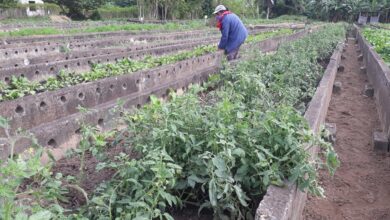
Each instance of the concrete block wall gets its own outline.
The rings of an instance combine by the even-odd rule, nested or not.
[[[370,82],[374,88],[374,95],[378,112],[382,127],[383,131],[389,139],[390,135],[390,69],[389,67],[375,50],[373,46],[365,39],[359,27],[354,26],[357,42],[363,56],[363,63],[366,70],[367,75]]]

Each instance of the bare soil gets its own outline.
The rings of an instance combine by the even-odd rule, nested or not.
[[[342,82],[342,91],[338,94],[333,94],[328,113],[327,122],[337,124],[337,139],[335,145],[335,149],[338,153],[341,164],[334,177],[330,177],[324,169],[320,173],[320,183],[326,191],[326,198],[315,198],[309,196],[303,215],[303,219],[308,220],[340,220],[344,219],[363,220],[369,220],[373,219],[384,220],[390,219],[390,158],[388,153],[381,153],[373,151],[372,140],[372,133],[376,130],[380,130],[380,124],[374,100],[373,98],[365,97],[362,94],[365,84],[368,84],[367,75],[360,73],[361,62],[357,60],[357,48],[353,40],[349,40],[348,44],[344,53],[346,59],[341,61],[345,68],[344,72],[338,73],[336,80]]]

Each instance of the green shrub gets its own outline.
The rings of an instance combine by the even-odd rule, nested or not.
[[[124,7],[110,6],[106,6],[96,10],[97,14],[98,14],[99,18],[104,19],[123,18],[134,18],[138,17],[138,9],[136,6],[130,7]]]

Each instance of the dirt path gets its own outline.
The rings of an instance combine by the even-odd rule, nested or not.
[[[380,128],[379,121],[375,106],[374,99],[362,96],[362,91],[364,87],[368,82],[367,76],[359,73],[361,64],[357,59],[357,54],[354,41],[349,40],[348,45],[343,55],[347,58],[341,62],[345,67],[344,73],[338,73],[336,80],[342,82],[342,90],[340,94],[333,94],[327,118],[327,122],[336,123],[337,127],[337,139],[335,147],[341,161],[341,165],[332,179],[325,171],[321,171],[320,178],[320,183],[325,189],[327,198],[323,199],[309,197],[306,204],[305,210],[303,215],[305,220],[339,220],[343,219],[370,220],[378,219],[383,220],[390,220],[390,158],[388,154],[374,152],[371,140],[373,131]]]

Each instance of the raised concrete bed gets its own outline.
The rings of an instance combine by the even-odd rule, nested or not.
[[[40,56],[44,54],[49,54],[55,52],[59,53],[62,49],[68,48],[71,50],[82,50],[87,48],[92,49],[99,47],[100,48],[119,45],[132,43],[136,41],[144,41],[148,42],[163,41],[172,40],[189,39],[197,37],[216,36],[216,32],[197,31],[199,32],[190,32],[188,33],[178,32],[166,34],[133,35],[129,35],[114,37],[106,37],[90,39],[85,41],[71,39],[65,40],[58,42],[52,41],[48,41],[37,43],[19,45],[15,45],[11,48],[6,48],[0,49],[0,59],[25,58],[32,56]]]
[[[217,72],[220,68],[221,60],[224,55],[220,52],[215,54],[211,54],[196,58],[186,60],[173,64],[159,67],[154,69],[121,76],[104,79],[95,82],[85,83],[56,91],[46,92],[33,96],[29,96],[19,99],[7,102],[0,106],[2,114],[4,113],[11,120],[10,123],[13,132],[20,127],[33,133],[38,138],[39,143],[61,153],[65,148],[76,146],[77,133],[80,127],[80,122],[84,122],[90,124],[96,124],[104,128],[111,128],[110,121],[111,123],[118,113],[112,113],[112,108],[117,105],[117,99],[122,99],[125,103],[124,108],[132,108],[140,106],[148,102],[149,96],[153,94],[159,97],[164,97],[170,89],[179,89],[184,90],[189,84],[201,82],[207,79],[209,74]],[[305,30],[289,36],[279,37],[262,41],[254,46],[265,52],[277,49],[280,43],[298,39],[307,34],[310,30]],[[78,105],[84,106],[92,109],[92,113],[88,114],[81,113],[76,111]],[[0,150],[0,158],[7,157],[9,153],[7,147],[3,146]],[[22,152],[25,148],[29,146],[28,143],[20,143],[15,152]],[[0,136],[4,136],[4,131],[0,130]],[[255,47],[251,44],[251,48]]]
[[[64,60],[74,59],[90,57],[102,55],[108,55],[117,53],[121,53],[135,51],[149,49],[163,46],[167,46],[181,44],[191,42],[211,41],[212,40],[216,41],[219,37],[215,36],[214,37],[188,38],[184,40],[180,40],[157,42],[149,43],[145,42],[133,43],[133,45],[124,45],[106,48],[96,48],[92,49],[88,48],[84,50],[70,50],[69,52],[59,53],[51,53],[40,56],[37,56],[25,58],[17,58],[5,60],[0,61],[0,69],[9,68],[14,68],[18,67],[29,66],[42,63],[49,63],[56,62]],[[130,40],[126,40],[126,43],[130,43]]]
[[[30,65],[25,65],[18,67],[0,68],[0,79],[7,83],[9,82],[12,76],[23,76],[31,80],[44,80],[49,76],[58,74],[61,70],[65,69],[79,72],[84,71],[88,71],[92,63],[112,63],[124,58],[138,59],[143,57],[146,55],[156,55],[167,54],[195,47],[195,46],[200,45],[210,44],[217,41],[217,38],[208,38],[199,41],[189,40],[184,40],[191,43],[176,44],[172,44],[172,42],[155,44],[139,45],[116,52],[118,49],[113,49],[97,50],[98,52],[84,52],[77,53],[76,57],[72,58],[69,54],[52,55],[51,59],[52,61],[47,60],[47,58],[35,58],[32,60],[37,60],[44,59],[46,62]],[[55,61],[58,56],[66,58],[59,61]],[[28,58],[18,61],[21,62],[29,62]],[[6,60],[4,65],[10,65]],[[100,56],[99,52],[103,52]],[[253,33],[257,33],[255,30]]]
[[[36,46],[34,47],[53,45],[62,45],[65,43],[67,43],[75,49],[78,44],[82,45],[84,43],[98,42],[100,41],[117,39],[120,40],[125,38],[130,39],[136,40],[140,38],[141,39],[152,36],[155,37],[165,37],[161,39],[165,39],[166,37],[179,36],[183,36],[196,35],[201,36],[205,34],[217,34],[218,32],[214,30],[207,29],[205,30],[197,30],[184,32],[184,31],[159,32],[157,33],[143,33],[134,34],[130,32],[119,32],[122,33],[112,36],[102,36],[96,35],[95,37],[78,39],[73,37],[73,35],[69,36],[63,36],[59,39],[52,39],[48,38],[48,39],[36,42],[29,43],[27,42],[14,44],[4,45],[0,45],[0,49],[9,49],[22,48],[28,46]]]
[[[53,76],[59,74],[61,70],[70,70],[78,72],[89,71],[91,64],[112,63],[126,58],[135,59],[139,59],[147,55],[157,56],[159,55],[175,53],[181,50],[187,50],[199,45],[209,44],[214,41],[210,41],[206,40],[204,41],[197,41],[189,43],[157,47],[149,49],[137,50],[133,50],[110,54],[112,53],[107,54],[64,60],[56,62],[44,63],[15,68],[0,69],[0,80],[4,80],[5,82],[9,82],[12,76],[23,76],[29,79],[34,81],[39,80],[43,80],[50,76]]]
[[[297,220],[302,219],[302,214],[306,201],[307,193],[298,189],[296,184],[286,182],[286,187],[269,186],[266,194],[257,209],[255,219],[258,220]],[[320,127],[324,124],[332,94],[333,86],[336,75],[341,59],[342,47],[335,50],[326,69],[321,81],[314,95],[304,116],[314,133],[319,133]],[[317,154],[317,148],[313,146],[310,150],[311,159],[314,160]]]
[[[364,38],[358,26],[354,26],[357,41],[361,52],[363,56],[363,62],[368,78],[374,89],[374,95],[378,112],[382,127],[383,132],[387,135],[388,139],[390,136],[390,69],[389,67],[375,50],[373,46]]]
[[[26,44],[38,42],[55,41],[83,40],[91,40],[97,38],[126,36],[149,35],[157,35],[163,33],[172,33],[172,31],[158,30],[154,30],[150,31],[124,31],[106,32],[90,33],[86,33],[71,35],[48,35],[44,36],[22,37],[4,38],[0,40],[0,45],[3,47],[8,47],[14,44]],[[208,31],[206,30],[200,30],[193,30],[196,31]],[[180,32],[184,33],[187,31],[182,31]]]
[[[18,44],[29,44],[38,42],[55,41],[83,40],[91,40],[95,38],[113,37],[124,36],[150,35],[154,35],[164,33],[172,33],[172,31],[160,30],[153,30],[151,31],[123,31],[107,32],[91,33],[87,33],[72,35],[52,35],[42,36],[24,37],[20,37],[6,38],[0,39],[0,48],[5,48],[14,47],[11,45]],[[253,25],[248,27],[248,31],[255,30],[264,29],[287,28],[301,29],[306,26],[303,24],[299,24],[286,23],[282,24],[262,25]],[[219,32],[214,28],[209,28],[205,29],[199,29],[194,31],[208,31]],[[183,30],[182,33],[188,33],[188,30]]]
[[[9,31],[18,30],[22,28],[45,28],[50,27],[52,28],[65,29],[83,28],[90,27],[96,27],[110,25],[121,25],[128,24],[128,22],[124,21],[101,21],[87,22],[83,22],[71,21],[73,22],[59,23],[52,22],[36,23],[8,24],[0,24],[0,30]]]

